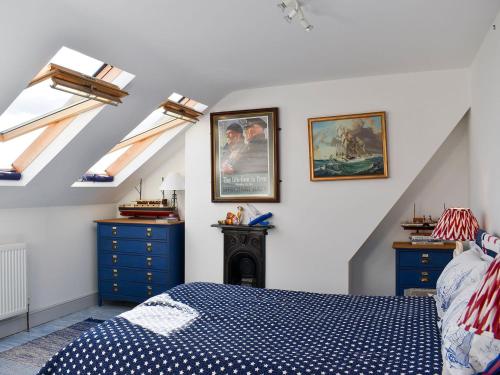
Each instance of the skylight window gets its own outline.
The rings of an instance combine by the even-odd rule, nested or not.
[[[95,76],[99,71],[105,64],[101,61],[66,47],[62,47],[55,56],[51,59],[50,63],[56,64],[79,72],[86,75],[91,76]]]
[[[169,101],[184,105],[185,106],[190,108],[198,112],[203,113],[207,108],[207,106],[194,100],[177,93],[172,93],[168,99]]]
[[[88,173],[89,174],[102,175],[106,175],[106,169],[114,163],[115,163],[117,159],[123,155],[131,146],[128,146],[121,149],[115,150],[117,151],[110,152],[102,157],[94,166],[92,166]]]
[[[12,170],[12,166],[15,161],[24,151],[28,146],[32,144],[35,139],[38,138],[45,129],[46,128],[41,128],[34,131],[8,141],[4,142],[0,142],[0,170]]]
[[[77,121],[80,115],[91,110],[97,110],[105,104],[117,105],[127,93],[123,89],[133,78],[134,76],[108,64],[63,46],[56,54],[0,116],[0,171],[22,173],[65,131],[68,138],[66,144],[90,121],[92,116],[83,121]],[[58,142],[59,146],[52,147],[50,158],[55,156],[54,150],[60,151],[62,142]],[[67,131],[68,125],[72,125],[74,131]],[[33,170],[31,178],[40,171]]]
[[[103,177],[107,177],[106,183],[115,181],[116,186],[143,164],[146,160],[165,145],[187,125],[197,122],[202,113],[194,108],[201,108],[206,111],[207,106],[179,94],[174,93],[163,103],[130,132],[112,149],[93,166],[89,170],[74,186],[82,186],[90,181],[103,182]],[[117,175],[121,178],[116,179]]]

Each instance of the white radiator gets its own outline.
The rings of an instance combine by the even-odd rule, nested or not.
[[[0,320],[25,313],[28,311],[27,279],[26,245],[22,243],[16,244],[0,245]]]

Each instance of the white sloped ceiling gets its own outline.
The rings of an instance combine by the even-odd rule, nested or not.
[[[61,46],[66,46],[119,67],[137,76],[128,88],[131,94],[119,108],[107,108],[91,123],[26,187],[0,187],[0,208],[115,202],[129,190],[138,176],[149,174],[156,163],[152,160],[119,188],[70,188],[73,182],[174,90],[211,106],[231,91],[245,88],[378,74],[468,67],[471,62],[490,23],[500,6],[498,0],[413,0],[402,2],[397,0],[371,1],[310,0],[304,2],[308,18],[315,27],[312,33],[306,33],[296,24],[287,24],[272,0],[250,1],[219,0],[213,1],[177,0],[105,1],[91,0],[5,0],[0,3],[1,60],[0,111],[4,110],[33,76]]]

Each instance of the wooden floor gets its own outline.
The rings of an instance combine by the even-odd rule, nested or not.
[[[0,340],[0,352],[7,350],[32,340],[46,335],[74,324],[82,321],[88,318],[107,320],[128,310],[133,306],[113,305],[104,305],[100,307],[96,306],[32,328],[29,332],[23,332],[1,339]],[[39,369],[24,365],[20,365],[14,362],[0,359],[0,375],[35,375]]]

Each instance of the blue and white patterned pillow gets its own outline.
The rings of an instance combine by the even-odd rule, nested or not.
[[[476,334],[472,331],[466,330],[464,326],[459,324],[460,317],[466,309],[470,299],[482,283],[482,279],[459,289],[446,312],[444,314],[441,321],[442,339],[443,373],[451,375],[465,375],[482,373],[497,359],[500,352],[500,341],[485,332],[482,335]]]
[[[454,299],[460,292],[464,288],[472,284],[478,283],[484,276],[491,261],[482,256],[482,251],[472,242],[471,249],[457,256],[451,260],[445,268],[437,281],[436,288],[436,294],[435,299],[439,317],[442,318],[445,313],[450,306]]]

